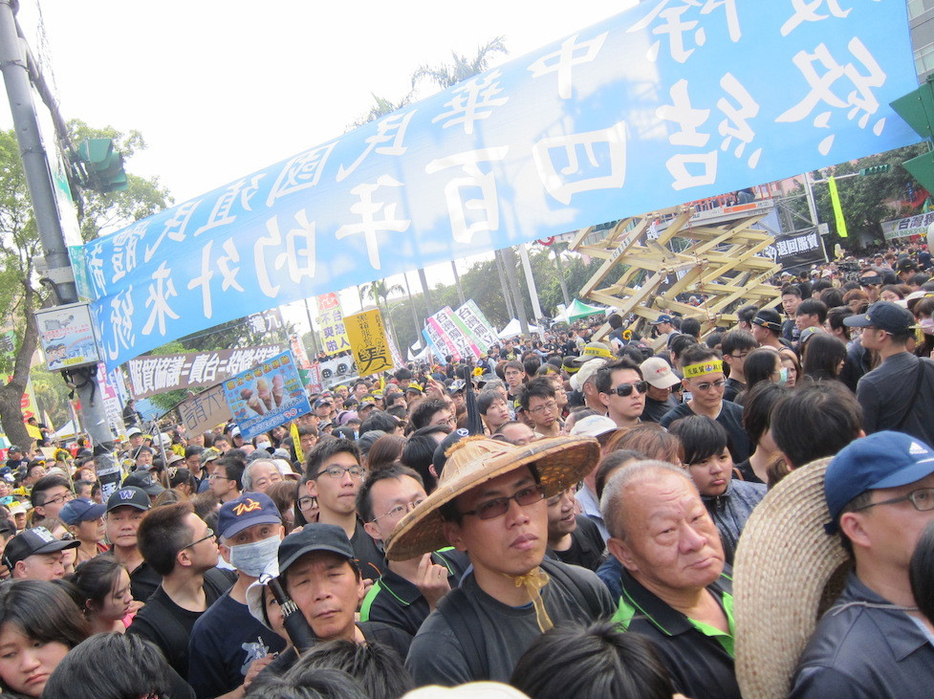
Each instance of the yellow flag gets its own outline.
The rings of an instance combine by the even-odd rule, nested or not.
[[[829,190],[836,223],[837,233],[840,237],[848,237],[847,230],[835,180],[835,178],[831,177],[828,180]]]
[[[290,427],[290,432],[293,442],[294,451],[299,462],[303,464],[305,459],[305,456],[302,449],[297,425],[293,422]]]

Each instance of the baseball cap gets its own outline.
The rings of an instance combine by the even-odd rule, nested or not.
[[[213,447],[209,447],[202,452],[200,456],[200,460],[203,466],[207,463],[220,457],[222,453],[217,449]]]
[[[13,500],[7,507],[12,515],[23,514],[23,515],[27,514],[27,509],[23,502],[17,500]]]
[[[837,520],[845,505],[867,490],[897,487],[913,483],[934,472],[934,450],[919,439],[900,432],[882,431],[856,440],[845,447],[836,455],[827,467],[824,482],[824,494],[832,520],[825,528],[829,534],[837,531]]]
[[[865,314],[852,315],[843,319],[844,326],[853,327],[873,327],[890,333],[907,334],[915,322],[913,314],[906,309],[893,302],[879,301],[870,306]]]
[[[597,437],[610,432],[614,431],[619,428],[614,421],[607,416],[599,415],[590,415],[578,421],[576,421],[570,432],[571,435],[579,435]]]
[[[583,364],[577,373],[570,377],[570,384],[573,390],[582,390],[583,385],[601,368],[606,364],[606,360],[595,358]]]
[[[127,486],[133,486],[141,489],[149,496],[158,496],[165,488],[156,481],[152,473],[148,471],[138,471],[131,472],[124,480],[122,485]]]
[[[289,566],[306,554],[319,551],[331,552],[344,557],[353,562],[354,558],[354,552],[349,539],[341,527],[334,525],[319,523],[312,523],[304,526],[301,531],[290,534],[280,543],[278,550],[279,573],[280,577],[284,575]]]
[[[322,407],[326,405],[333,406],[333,401],[329,398],[323,397],[317,399],[314,404],[315,409]]]
[[[24,450],[20,447],[16,445],[11,445],[8,450],[8,454],[14,453],[18,453],[23,454]]]
[[[580,356],[575,358],[572,362],[579,365],[587,362],[595,358],[606,359],[611,359],[615,356],[609,346],[601,342],[592,342],[585,345],[581,352]]]
[[[12,571],[16,563],[33,555],[53,553],[79,546],[80,542],[76,539],[68,540],[56,539],[46,527],[35,527],[23,531],[11,538],[7,544],[1,561]]]
[[[262,493],[244,493],[239,497],[225,503],[221,506],[218,516],[218,530],[221,537],[229,539],[250,526],[261,524],[281,524],[281,516],[274,502],[266,495]]]
[[[671,315],[667,314],[662,314],[654,321],[650,322],[651,325],[657,325],[665,323],[672,323],[673,319]]]
[[[413,382],[408,384],[405,390],[407,392],[412,391],[420,394],[424,393],[422,388],[417,382]]]
[[[778,312],[773,309],[767,308],[759,310],[757,314],[751,322],[755,325],[763,327],[775,333],[780,333],[782,325],[781,318]]]
[[[651,386],[661,389],[672,387],[680,383],[680,381],[666,361],[660,357],[651,357],[642,362],[640,368],[644,378]]]
[[[127,432],[127,437],[130,437],[138,435],[142,435],[142,431],[137,427],[131,427]]]
[[[64,505],[60,511],[59,518],[69,525],[74,525],[86,521],[91,521],[96,520],[103,516],[106,510],[106,505],[98,503],[88,498],[75,498]]]
[[[115,491],[109,498],[106,505],[106,511],[110,512],[118,507],[125,506],[130,506],[143,511],[151,509],[151,500],[144,490],[136,486],[123,484],[124,486]]]

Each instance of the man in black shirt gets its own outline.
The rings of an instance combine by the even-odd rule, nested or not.
[[[186,501],[153,508],[143,518],[138,530],[139,548],[144,558],[162,578],[162,583],[135,617],[127,632],[140,635],[160,648],[171,666],[184,678],[188,678],[188,650],[190,634],[196,621],[231,585],[233,580],[216,567],[218,560],[218,548],[214,533],[201,518],[194,513],[192,505]]]
[[[132,486],[123,486],[113,493],[108,500],[105,518],[106,538],[111,544],[110,554],[126,566],[130,574],[132,598],[140,603],[145,603],[156,590],[161,582],[161,577],[144,559],[138,548],[138,529],[144,515],[151,507],[150,497],[140,488]]]
[[[578,507],[573,487],[565,490],[548,499],[548,556],[569,564],[576,565],[596,571],[604,559],[605,543],[597,526],[588,516],[574,514]]]
[[[640,366],[644,380],[648,383],[648,387],[645,399],[645,406],[641,418],[643,422],[653,422],[658,423],[667,412],[678,406],[678,402],[672,395],[672,387],[679,384],[680,380],[673,372],[670,365],[661,357],[652,357],[642,362]]]

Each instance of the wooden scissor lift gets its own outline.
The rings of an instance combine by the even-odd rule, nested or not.
[[[774,243],[774,237],[765,229],[752,227],[769,213],[771,207],[762,202],[751,212],[731,214],[722,210],[696,213],[692,207],[681,206],[620,220],[607,236],[597,242],[585,242],[596,232],[591,228],[579,230],[568,248],[605,261],[580,292],[580,296],[618,309],[624,319],[636,316],[628,327],[647,336],[648,324],[664,311],[699,317],[704,334],[719,325],[731,326],[737,322],[736,309],[751,302],[761,307],[780,299],[780,290],[766,281],[781,268],[769,259],[757,255]],[[684,294],[705,298],[698,308],[683,301]],[[594,336],[597,340],[610,330],[606,323]]]

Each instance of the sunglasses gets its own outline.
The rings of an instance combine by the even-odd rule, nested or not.
[[[635,389],[640,394],[646,393],[648,384],[645,380],[632,383],[625,383],[621,384],[610,391],[611,395],[613,393],[620,397],[629,397]]]

